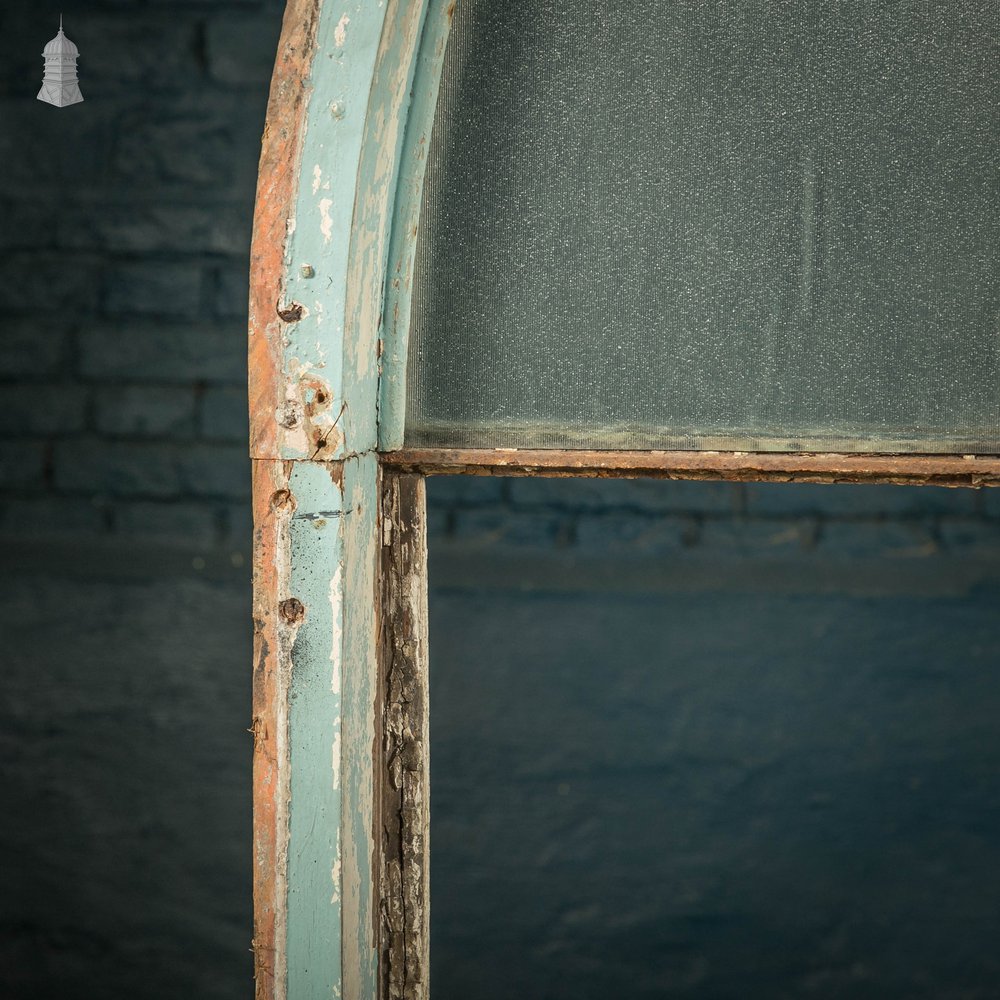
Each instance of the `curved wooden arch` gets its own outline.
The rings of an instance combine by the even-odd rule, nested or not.
[[[428,5],[426,0],[387,0],[383,3],[288,0],[276,59],[262,144],[251,255],[249,384],[254,493],[254,940],[257,1000],[342,997],[363,1000],[389,994],[381,881],[377,777],[379,602],[376,596],[382,536],[377,434],[383,294],[398,171],[415,65]],[[409,997],[424,996],[426,973],[413,967],[401,979]]]
[[[406,361],[415,246],[425,165],[454,0],[288,0],[271,87],[261,154],[251,257],[249,376],[254,495],[254,945],[257,1000],[425,998],[427,994],[426,819],[426,717],[420,692],[426,617],[420,605],[424,548],[422,475],[438,473],[643,476],[905,483],[976,487],[1000,483],[1000,460],[996,456],[761,454],[726,452],[611,452],[403,450]]]

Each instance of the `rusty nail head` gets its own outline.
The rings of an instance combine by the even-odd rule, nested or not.
[[[285,322],[291,323],[300,321],[304,314],[304,307],[295,301],[282,308],[279,304],[276,308],[278,316]]]
[[[279,608],[280,615],[285,622],[289,624],[296,624],[301,622],[305,616],[305,608],[301,601],[296,598],[288,598],[280,603]]]
[[[271,498],[271,505],[273,510],[277,511],[294,510],[296,506],[296,501],[290,490],[286,489],[282,489],[275,492]]]

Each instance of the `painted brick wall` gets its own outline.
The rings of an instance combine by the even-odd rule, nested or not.
[[[0,16],[0,534],[14,538],[79,536],[245,550],[248,546],[245,375],[246,281],[255,176],[267,91],[283,6],[278,0],[168,0],[154,4],[109,1],[63,5],[66,33],[79,47],[83,104],[59,110],[35,100],[42,68],[41,48],[57,29],[56,15],[29,3],[5,4]]]
[[[283,5],[279,0],[69,0],[60,8],[13,0],[0,6],[0,632],[4,637],[4,698],[0,700],[0,750],[6,822],[0,825],[0,851],[9,859],[0,876],[0,995],[8,999],[235,998],[252,996],[249,675],[251,652],[246,376],[246,283],[256,168],[268,87]],[[60,109],[38,102],[43,46],[55,33],[61,8],[67,35],[79,46],[83,104]]]
[[[986,558],[1000,556],[1000,492],[868,485],[772,484],[736,484],[689,482],[479,478],[452,477],[430,481],[431,529],[440,539],[455,543],[472,542],[500,548],[531,547],[627,552],[712,552],[722,558],[740,558],[817,555],[821,557],[916,557],[947,554]]]

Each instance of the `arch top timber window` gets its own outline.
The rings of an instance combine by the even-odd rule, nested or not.
[[[429,924],[425,476],[442,473],[933,484],[974,487],[1000,485],[1000,197],[997,173],[1000,24],[996,5],[974,0],[729,0],[725,2],[568,0],[387,0],[377,3],[287,0],[262,141],[250,273],[249,399],[254,491],[254,945],[257,1000],[344,996],[345,1000],[427,1000]]]
[[[1000,196],[997,183],[998,22],[995,7],[971,0],[826,4],[641,0],[625,7],[586,0],[533,0],[512,4],[464,0],[457,5],[444,61],[422,192],[410,318],[405,446],[994,454],[1000,441]]]

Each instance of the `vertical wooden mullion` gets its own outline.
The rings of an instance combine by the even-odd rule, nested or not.
[[[383,468],[381,486],[381,552],[380,561],[379,700],[382,739],[376,753],[376,833],[381,904],[379,934],[381,1000],[427,1000],[429,983],[429,784],[426,502],[424,477]]]
[[[284,1000],[286,975],[285,937],[287,857],[286,842],[288,791],[286,693],[290,647],[287,633],[280,625],[279,604],[286,585],[283,578],[288,539],[289,516],[293,503],[288,487],[289,463],[256,459],[252,464],[255,532],[253,566],[253,624],[254,632],[252,706],[254,813],[253,819],[254,897],[253,939],[255,992],[256,1000]]]
[[[287,0],[264,132],[251,258],[250,349],[251,456],[254,467],[254,843],[255,963],[258,1000],[374,1000],[380,989],[381,803],[376,765],[382,747],[377,616],[382,599],[377,437],[383,295],[397,174],[418,48],[429,0],[401,0],[343,5],[317,0]],[[406,818],[400,875],[407,887],[423,841]],[[404,809],[421,811],[416,795],[427,787],[403,766]],[[405,904],[405,941],[426,940],[413,903],[423,889]],[[403,983],[425,983],[420,965],[408,950]],[[420,516],[403,533],[415,539]],[[413,493],[402,509],[414,510]]]

